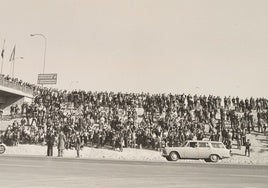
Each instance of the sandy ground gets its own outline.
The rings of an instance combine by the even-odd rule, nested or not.
[[[150,150],[136,149],[124,148],[123,152],[116,151],[109,149],[99,149],[88,147],[84,147],[82,151],[80,151],[82,158],[99,159],[106,159],[123,160],[127,160],[150,161],[164,161],[166,160],[162,157],[160,152]],[[18,145],[20,146],[8,147],[4,155],[35,155],[39,156],[41,155],[46,156],[47,148],[46,146],[36,145]],[[76,157],[76,150],[64,150],[64,157]],[[1,121],[0,126],[0,130],[5,130],[9,124],[13,123],[13,119],[8,121]],[[57,149],[58,148],[54,147],[53,156],[57,156]],[[18,118],[15,120],[20,121]]]
[[[161,152],[149,150],[142,149],[138,149],[124,148],[123,152],[116,151],[109,149],[100,149],[94,148],[84,147],[81,152],[82,158],[97,159],[103,159],[124,160],[147,161],[166,161],[166,159],[161,156]],[[241,150],[237,149],[236,144],[233,145],[232,154],[233,154],[231,158],[220,161],[220,163],[237,164],[256,164],[254,165],[263,164],[268,165],[268,137],[262,134],[254,133],[246,136],[251,140],[252,146],[251,152],[251,156],[249,157],[244,156],[245,147],[242,147]],[[41,155],[46,156],[46,146],[34,145],[18,145],[20,146],[7,147],[7,151],[4,155]],[[64,157],[76,158],[76,150],[64,150]],[[53,155],[57,157],[57,149],[55,146]],[[201,159],[194,162],[203,162]],[[183,161],[189,161],[187,160],[180,160]]]
[[[250,139],[251,145],[251,152],[250,157],[248,157],[244,156],[245,152],[245,147],[242,147],[241,150],[238,150],[235,144],[233,147],[232,152],[233,154],[231,158],[223,160],[222,162],[224,163],[239,164],[263,164],[268,165],[268,136],[263,134],[263,133],[253,133],[247,135],[247,139]]]
[[[268,165],[268,134],[264,135],[259,133],[254,132],[247,135],[247,139],[250,139],[251,145],[251,156],[249,157],[244,156],[245,148],[246,147],[242,147],[241,150],[237,149],[236,142],[233,143],[232,154],[233,154],[231,158],[220,161],[220,163],[239,164],[263,164]],[[109,149],[100,149],[85,147],[81,152],[82,158],[99,159],[129,160],[146,161],[166,161],[166,159],[161,156],[161,152],[154,151],[150,150],[140,149],[136,149],[124,148],[123,152],[116,151]],[[46,156],[46,146],[34,145],[18,145],[20,146],[7,147],[7,151],[4,155],[41,155]],[[64,150],[64,157],[76,157],[76,150]],[[4,130],[11,121],[1,121],[0,129]],[[55,146],[54,151],[54,156],[57,156],[57,149]]]
[[[100,149],[88,147],[84,147],[80,152],[82,158],[99,159],[104,159],[125,160],[150,161],[165,161],[165,159],[161,156],[161,152],[154,151],[150,150],[138,149],[124,148],[123,152],[116,151],[109,149]],[[7,148],[7,152],[3,155],[41,155],[45,156],[46,154],[46,146],[34,145],[18,145],[20,146],[8,147]],[[68,149],[70,150],[64,150],[64,152],[63,156],[66,157],[76,157],[76,150],[72,149]],[[53,156],[57,156],[57,149],[58,148],[54,147]]]

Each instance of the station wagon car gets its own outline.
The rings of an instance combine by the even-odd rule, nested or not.
[[[217,162],[220,160],[218,159],[229,158],[230,156],[230,150],[226,149],[224,144],[222,142],[210,141],[204,141],[188,140],[190,141],[185,141],[183,145],[180,147],[168,147],[164,148],[162,152],[162,156],[166,158],[169,161],[176,161],[179,159],[203,159],[207,162]]]

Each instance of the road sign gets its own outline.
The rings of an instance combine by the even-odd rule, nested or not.
[[[43,85],[44,84],[56,84],[57,82],[57,75],[56,73],[53,73],[49,74],[38,74],[38,82],[36,83],[41,84]]]

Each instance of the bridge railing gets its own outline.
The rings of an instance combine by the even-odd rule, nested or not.
[[[21,84],[17,82],[11,80],[7,80],[2,76],[0,76],[0,85],[6,87],[21,91],[25,93],[33,95],[33,89],[30,87],[26,85]]]

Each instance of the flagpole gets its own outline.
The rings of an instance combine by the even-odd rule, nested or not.
[[[2,58],[1,65],[1,76],[3,72],[3,68],[4,58]]]
[[[13,65],[12,76],[14,79],[14,75],[15,63],[15,59],[24,59],[24,57],[15,57],[13,60]]]
[[[15,55],[16,45],[15,45],[11,54],[9,61],[9,62],[13,61],[12,62],[10,70],[10,75],[12,72],[12,76],[14,79],[14,69]]]
[[[11,78],[12,75],[12,67],[13,63],[11,61],[10,65],[10,69],[9,74]]]
[[[3,46],[1,54],[2,58],[1,65],[1,76],[3,72],[3,70],[4,56],[4,51],[5,39],[3,45]]]
[[[13,58],[12,65],[13,63],[12,74],[12,78],[14,78],[14,68],[15,62],[15,58]]]

